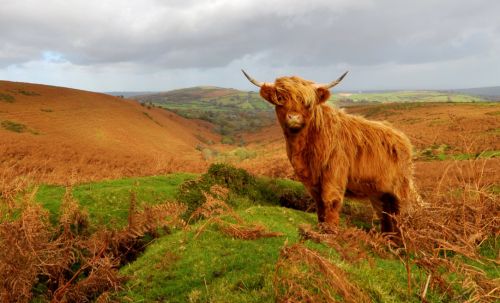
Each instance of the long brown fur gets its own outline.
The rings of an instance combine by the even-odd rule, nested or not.
[[[260,93],[262,97],[276,106],[276,113],[285,136],[288,157],[297,175],[315,200],[318,208],[318,220],[332,227],[337,225],[344,196],[349,196],[369,199],[382,221],[382,232],[393,232],[395,227],[391,216],[410,209],[414,201],[418,201],[418,195],[413,186],[412,146],[408,138],[401,132],[384,122],[370,121],[358,116],[350,115],[325,104],[331,94],[327,89],[315,87],[313,82],[296,77],[283,77],[276,79],[274,85],[267,84],[261,87]]]

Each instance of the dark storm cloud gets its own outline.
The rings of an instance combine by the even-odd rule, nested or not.
[[[464,60],[468,58],[497,57],[500,50],[500,22],[498,16],[500,1],[491,0],[463,1],[452,0],[430,1],[370,0],[290,1],[158,1],[73,1],[3,0],[0,12],[0,67],[19,66],[34,61],[46,60],[46,53],[54,54],[61,61],[84,67],[131,64],[139,71],[202,69],[224,68],[235,62],[249,62],[262,68],[305,67],[310,69],[341,65],[352,66],[413,65]]]

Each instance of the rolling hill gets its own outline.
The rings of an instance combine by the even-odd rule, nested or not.
[[[239,132],[255,130],[273,124],[275,120],[273,107],[261,98],[258,93],[241,91],[234,89],[205,86],[187,88],[165,92],[133,97],[138,101],[160,107],[166,108],[177,113],[182,116],[188,118],[200,119],[211,122],[216,126],[215,131],[224,136],[224,143],[237,143],[241,141],[238,135]]]
[[[232,143],[243,142],[240,132],[254,132],[272,125],[275,121],[273,107],[261,98],[258,93],[241,91],[235,89],[206,86],[195,87],[142,95],[136,95],[131,97],[143,103],[166,108],[173,111],[186,118],[194,118],[209,121],[216,126],[215,130],[222,135],[231,137],[227,141]],[[347,107],[365,104],[382,103],[399,103],[432,102],[465,103],[492,101],[494,97],[483,95],[476,92],[493,92],[495,88],[474,90],[461,90],[439,91],[424,90],[412,91],[378,91],[356,92],[334,92],[329,101],[335,107]]]
[[[211,131],[212,126],[204,121],[186,119],[166,110],[158,108],[149,108],[137,102],[103,94],[65,88],[24,83],[0,81],[0,174],[12,169],[18,174],[30,172],[45,180],[67,182],[71,179],[84,180],[108,178],[135,175],[148,175],[175,170],[198,171],[204,168],[201,153],[195,148],[203,140],[219,141],[219,137]]]
[[[141,102],[156,104],[174,110],[181,112],[185,115],[191,114],[195,111],[213,111],[232,112],[236,110],[259,111],[272,111],[273,107],[262,99],[257,92],[240,91],[235,89],[206,86],[201,86],[197,87],[187,88],[164,92],[143,94],[139,93],[127,92],[121,94],[136,99]],[[487,87],[483,88],[464,89],[446,90],[404,90],[349,92],[335,91],[332,95],[329,101],[333,104],[343,105],[345,103],[367,103],[374,102],[378,103],[403,102],[480,102],[496,100],[500,99],[500,94],[499,87]]]

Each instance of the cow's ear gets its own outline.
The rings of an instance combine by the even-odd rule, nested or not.
[[[276,105],[278,100],[277,99],[276,88],[272,85],[265,84],[261,87],[260,92],[260,94],[262,98],[275,105]]]
[[[326,102],[330,97],[330,92],[327,88],[321,87],[317,88],[316,87],[316,92],[318,103],[318,104]]]

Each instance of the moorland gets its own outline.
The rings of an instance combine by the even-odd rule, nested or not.
[[[125,98],[65,88],[23,83],[0,81],[0,282],[0,298],[7,302],[326,302],[493,302],[500,300],[499,237],[500,207],[500,104],[497,99],[459,92],[436,92],[334,93],[330,103],[348,112],[376,120],[384,120],[406,133],[414,145],[415,175],[419,191],[428,205],[411,216],[399,218],[403,243],[396,243],[379,233],[379,225],[368,202],[351,200],[345,201],[338,234],[323,234],[318,229],[312,201],[296,178],[286,157],[284,141],[272,109],[256,93],[210,87],[201,87]]]

